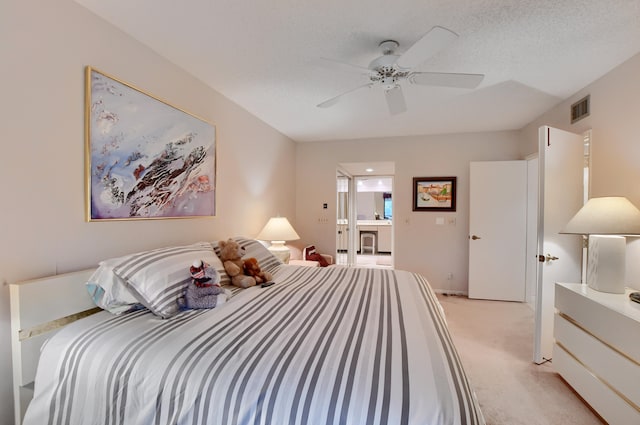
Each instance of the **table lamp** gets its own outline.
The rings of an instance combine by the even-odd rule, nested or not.
[[[256,238],[260,240],[269,241],[271,244],[268,248],[274,255],[286,264],[289,262],[290,254],[289,248],[284,245],[285,241],[296,240],[301,239],[289,222],[286,217],[272,217],[261,231]]]
[[[620,294],[625,292],[626,244],[625,235],[640,235],[640,211],[627,199],[623,197],[601,197],[589,199],[570,221],[560,233],[588,235],[588,250],[586,283],[591,288],[603,292]]]

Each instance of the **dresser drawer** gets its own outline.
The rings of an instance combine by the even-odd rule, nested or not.
[[[636,361],[640,362],[640,311],[640,304],[629,301],[628,294],[612,294],[595,291],[582,285],[574,284],[557,284],[555,294],[555,306],[557,310],[572,319],[599,339],[614,347]]]
[[[592,374],[569,354],[556,344],[553,351],[553,366],[561,375],[580,395],[587,402],[611,425],[640,424],[640,412],[633,407],[606,385]]]
[[[608,386],[615,389],[618,394],[640,410],[640,365],[619,352],[614,348],[599,340],[568,318],[556,313],[554,325],[555,342],[598,379]]]

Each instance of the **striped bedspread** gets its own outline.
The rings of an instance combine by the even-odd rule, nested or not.
[[[317,268],[283,265],[274,270],[276,285],[266,288],[245,289],[219,308],[185,312],[165,321],[144,310],[116,317],[104,312],[85,318],[63,329],[45,345],[38,369],[34,397],[27,412],[24,424],[128,424],[278,424],[399,424],[426,425],[485,424],[448,332],[440,307],[425,278],[403,271],[354,268]]]

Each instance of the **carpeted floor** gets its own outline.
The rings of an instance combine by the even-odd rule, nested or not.
[[[477,300],[471,300],[465,297],[438,295],[445,312],[451,333],[465,368],[471,380],[488,425],[599,425],[603,423],[555,372],[551,363],[536,366],[532,361],[534,314],[531,308],[523,303]]]

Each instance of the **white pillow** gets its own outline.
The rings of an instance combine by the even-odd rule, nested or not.
[[[97,306],[114,314],[119,314],[130,310],[132,306],[139,303],[136,297],[129,291],[125,282],[115,274],[113,268],[128,257],[125,256],[101,261],[98,268],[88,280],[86,284],[94,302]]]

